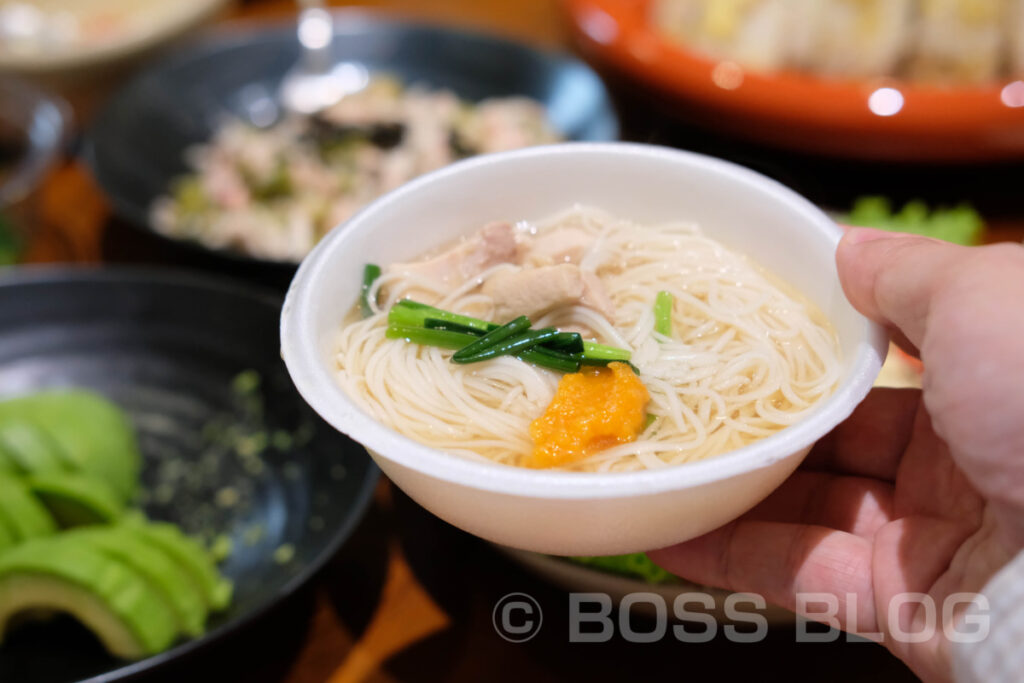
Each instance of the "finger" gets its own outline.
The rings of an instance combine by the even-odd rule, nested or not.
[[[825,470],[890,481],[894,480],[905,450],[913,433],[915,417],[921,406],[921,391],[914,389],[875,388],[854,411],[849,418],[820,440],[803,464],[804,469]]]
[[[797,471],[764,501],[747,513],[743,518],[752,520],[815,525],[847,532],[870,540],[879,529],[893,519],[893,488],[891,484],[870,478],[843,476],[822,472]]]
[[[881,324],[899,329],[914,347],[920,348],[932,300],[949,277],[950,269],[968,258],[969,248],[927,238],[866,228],[856,228],[846,232],[840,242],[836,255],[840,280],[847,297],[860,312]]]
[[[801,594],[805,600],[810,594],[828,594],[834,602],[835,615],[842,629],[873,633],[877,624],[872,583],[872,543],[856,535],[817,526],[740,520],[689,542],[648,553],[653,561],[667,570],[691,581],[735,591],[760,594],[768,601],[815,618],[797,596]],[[855,615],[852,624],[846,615]]]

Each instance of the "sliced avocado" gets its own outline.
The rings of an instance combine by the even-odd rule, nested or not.
[[[17,473],[20,469],[13,457],[8,454],[5,447],[0,442],[0,473]]]
[[[123,510],[123,505],[117,494],[102,480],[88,474],[72,472],[50,472],[30,475],[25,480],[31,492],[44,504],[58,524],[64,528],[93,524],[109,523],[118,518]]]
[[[57,446],[46,433],[31,423],[12,420],[0,423],[0,442],[7,457],[13,460],[18,470],[23,473],[51,472],[63,470],[64,466],[57,454]]]
[[[93,632],[111,654],[126,659],[138,659],[166,650],[174,641],[177,634],[174,614],[142,576],[126,565],[85,544],[59,537],[26,542],[0,555],[0,639],[6,630],[11,618],[22,612],[33,610],[70,613]]]
[[[147,541],[144,535],[126,525],[114,527],[98,527],[76,530],[66,533],[68,537],[76,538],[105,554],[125,564],[142,576],[158,591],[174,612],[179,630],[189,636],[199,636],[204,632],[207,610],[200,587],[190,574],[166,552]]]
[[[136,530],[155,546],[166,552],[187,571],[201,588],[206,604],[211,611],[223,610],[230,603],[232,591],[232,583],[220,575],[212,558],[200,544],[187,536],[175,524],[155,522],[157,523],[141,524],[136,521],[124,522],[124,525]]]
[[[26,484],[21,480],[10,475],[0,474],[0,516],[17,541],[22,541],[54,534],[57,529],[54,519],[38,500],[32,496]]]
[[[107,482],[126,501],[133,499],[137,489],[141,460],[134,431],[123,411],[104,397],[83,390],[60,390],[42,392],[0,402],[0,423],[13,420],[30,422],[51,436],[66,458],[79,470],[94,474]]]
[[[1,511],[0,513],[0,553],[16,544],[17,540],[8,526]]]

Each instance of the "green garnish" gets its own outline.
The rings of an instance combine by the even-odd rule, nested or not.
[[[605,363],[615,361],[620,361],[625,362],[630,360],[631,356],[631,352],[627,350],[586,341],[582,343],[584,348],[583,354],[583,358],[589,361],[595,361],[591,364],[600,364],[596,361],[605,361]]]
[[[0,266],[5,265],[13,265],[17,262],[23,248],[23,244],[14,227],[2,213],[0,213]]]
[[[429,329],[443,330],[473,335],[478,338],[484,336],[483,332],[475,328],[452,322],[430,318],[427,318],[424,322],[424,326]]]
[[[422,345],[453,349],[460,349],[475,341],[478,337],[458,332],[405,325],[390,324],[386,331],[386,339],[401,339]]]
[[[839,221],[851,225],[915,234],[930,237],[964,245],[973,245],[980,242],[984,224],[979,214],[969,204],[961,204],[955,207],[940,207],[930,210],[925,202],[918,200],[908,202],[898,211],[894,211],[889,200],[885,197],[871,196],[857,199],[850,213],[839,217]]]
[[[425,326],[426,319],[430,318],[455,323],[479,330],[485,333],[499,326],[495,324],[440,309],[408,299],[404,299],[393,305],[389,313],[388,320],[389,324],[395,324],[409,326]]]
[[[243,178],[249,187],[253,197],[261,201],[267,201],[290,196],[293,190],[291,179],[286,160],[281,157],[277,162],[270,174],[264,178],[258,178],[244,168],[241,169]]]
[[[551,349],[573,354],[584,353],[584,343],[579,333],[567,333],[563,332],[558,334],[555,338],[545,343],[545,347]]]
[[[478,339],[455,353],[452,359],[456,362],[461,362],[477,354],[485,351],[509,338],[529,329],[531,322],[526,316],[521,316],[488,332]],[[432,322],[432,319],[427,321],[428,325]]]
[[[546,368],[567,373],[571,373],[578,372],[580,367],[580,361],[566,354],[539,346],[537,346],[527,351],[519,353],[516,358]]]
[[[382,272],[380,266],[373,264],[365,264],[361,289],[361,297],[360,302],[363,318],[373,316],[373,310],[369,298],[369,293],[374,283],[380,276]]]
[[[647,429],[657,420],[657,416],[648,412],[645,417],[645,420],[643,428],[645,430]]]
[[[627,555],[600,557],[572,557],[567,559],[572,562],[615,574],[641,579],[650,584],[661,584],[678,582],[678,578],[655,564],[643,553],[636,553]]]
[[[179,179],[175,184],[173,192],[175,205],[180,213],[188,215],[200,215],[211,209],[212,203],[205,191],[199,178],[190,176]]]
[[[241,372],[234,377],[232,381],[232,390],[238,395],[249,395],[255,392],[259,388],[261,381],[260,372],[250,369]]]
[[[439,321],[430,324],[436,326],[441,322],[448,322],[485,333],[500,327],[493,323],[436,308],[432,306],[411,300],[405,299],[395,303],[389,312],[388,317],[389,326],[396,325],[406,327],[429,327],[427,320]],[[589,341],[582,341],[582,352],[588,359],[614,361],[628,361],[631,357],[630,351]],[[547,349],[563,350],[563,345],[576,343],[569,337],[578,336],[573,333],[560,333],[544,344]],[[403,334],[398,336],[389,338],[402,338]]]
[[[656,297],[654,307],[654,331],[666,337],[671,336],[672,326],[672,322],[671,317],[674,297],[669,291],[659,291]]]
[[[459,363],[473,363],[491,359],[506,355],[515,355],[538,346],[555,337],[559,332],[553,328],[545,328],[538,330],[530,330],[517,334],[491,346],[473,355],[453,356],[452,361]]]

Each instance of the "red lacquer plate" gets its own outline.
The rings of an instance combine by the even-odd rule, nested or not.
[[[712,60],[689,50],[660,33],[648,20],[650,0],[563,0],[576,46],[588,60],[643,86],[679,114],[680,118],[755,141],[812,153],[872,160],[915,161],[988,161],[1024,159],[1024,79],[971,87],[929,86],[891,79],[865,80],[829,80],[794,72],[761,73],[747,70],[733,62]]]

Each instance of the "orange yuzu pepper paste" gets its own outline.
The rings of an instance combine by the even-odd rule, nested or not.
[[[644,428],[646,417],[645,409],[650,399],[648,392],[640,380],[626,363],[613,362],[606,367],[586,367],[580,372],[566,375],[560,380],[555,396],[542,415],[530,424],[530,433],[534,443],[533,453],[524,463],[528,467],[543,468],[569,465],[603,449],[635,440]]]

